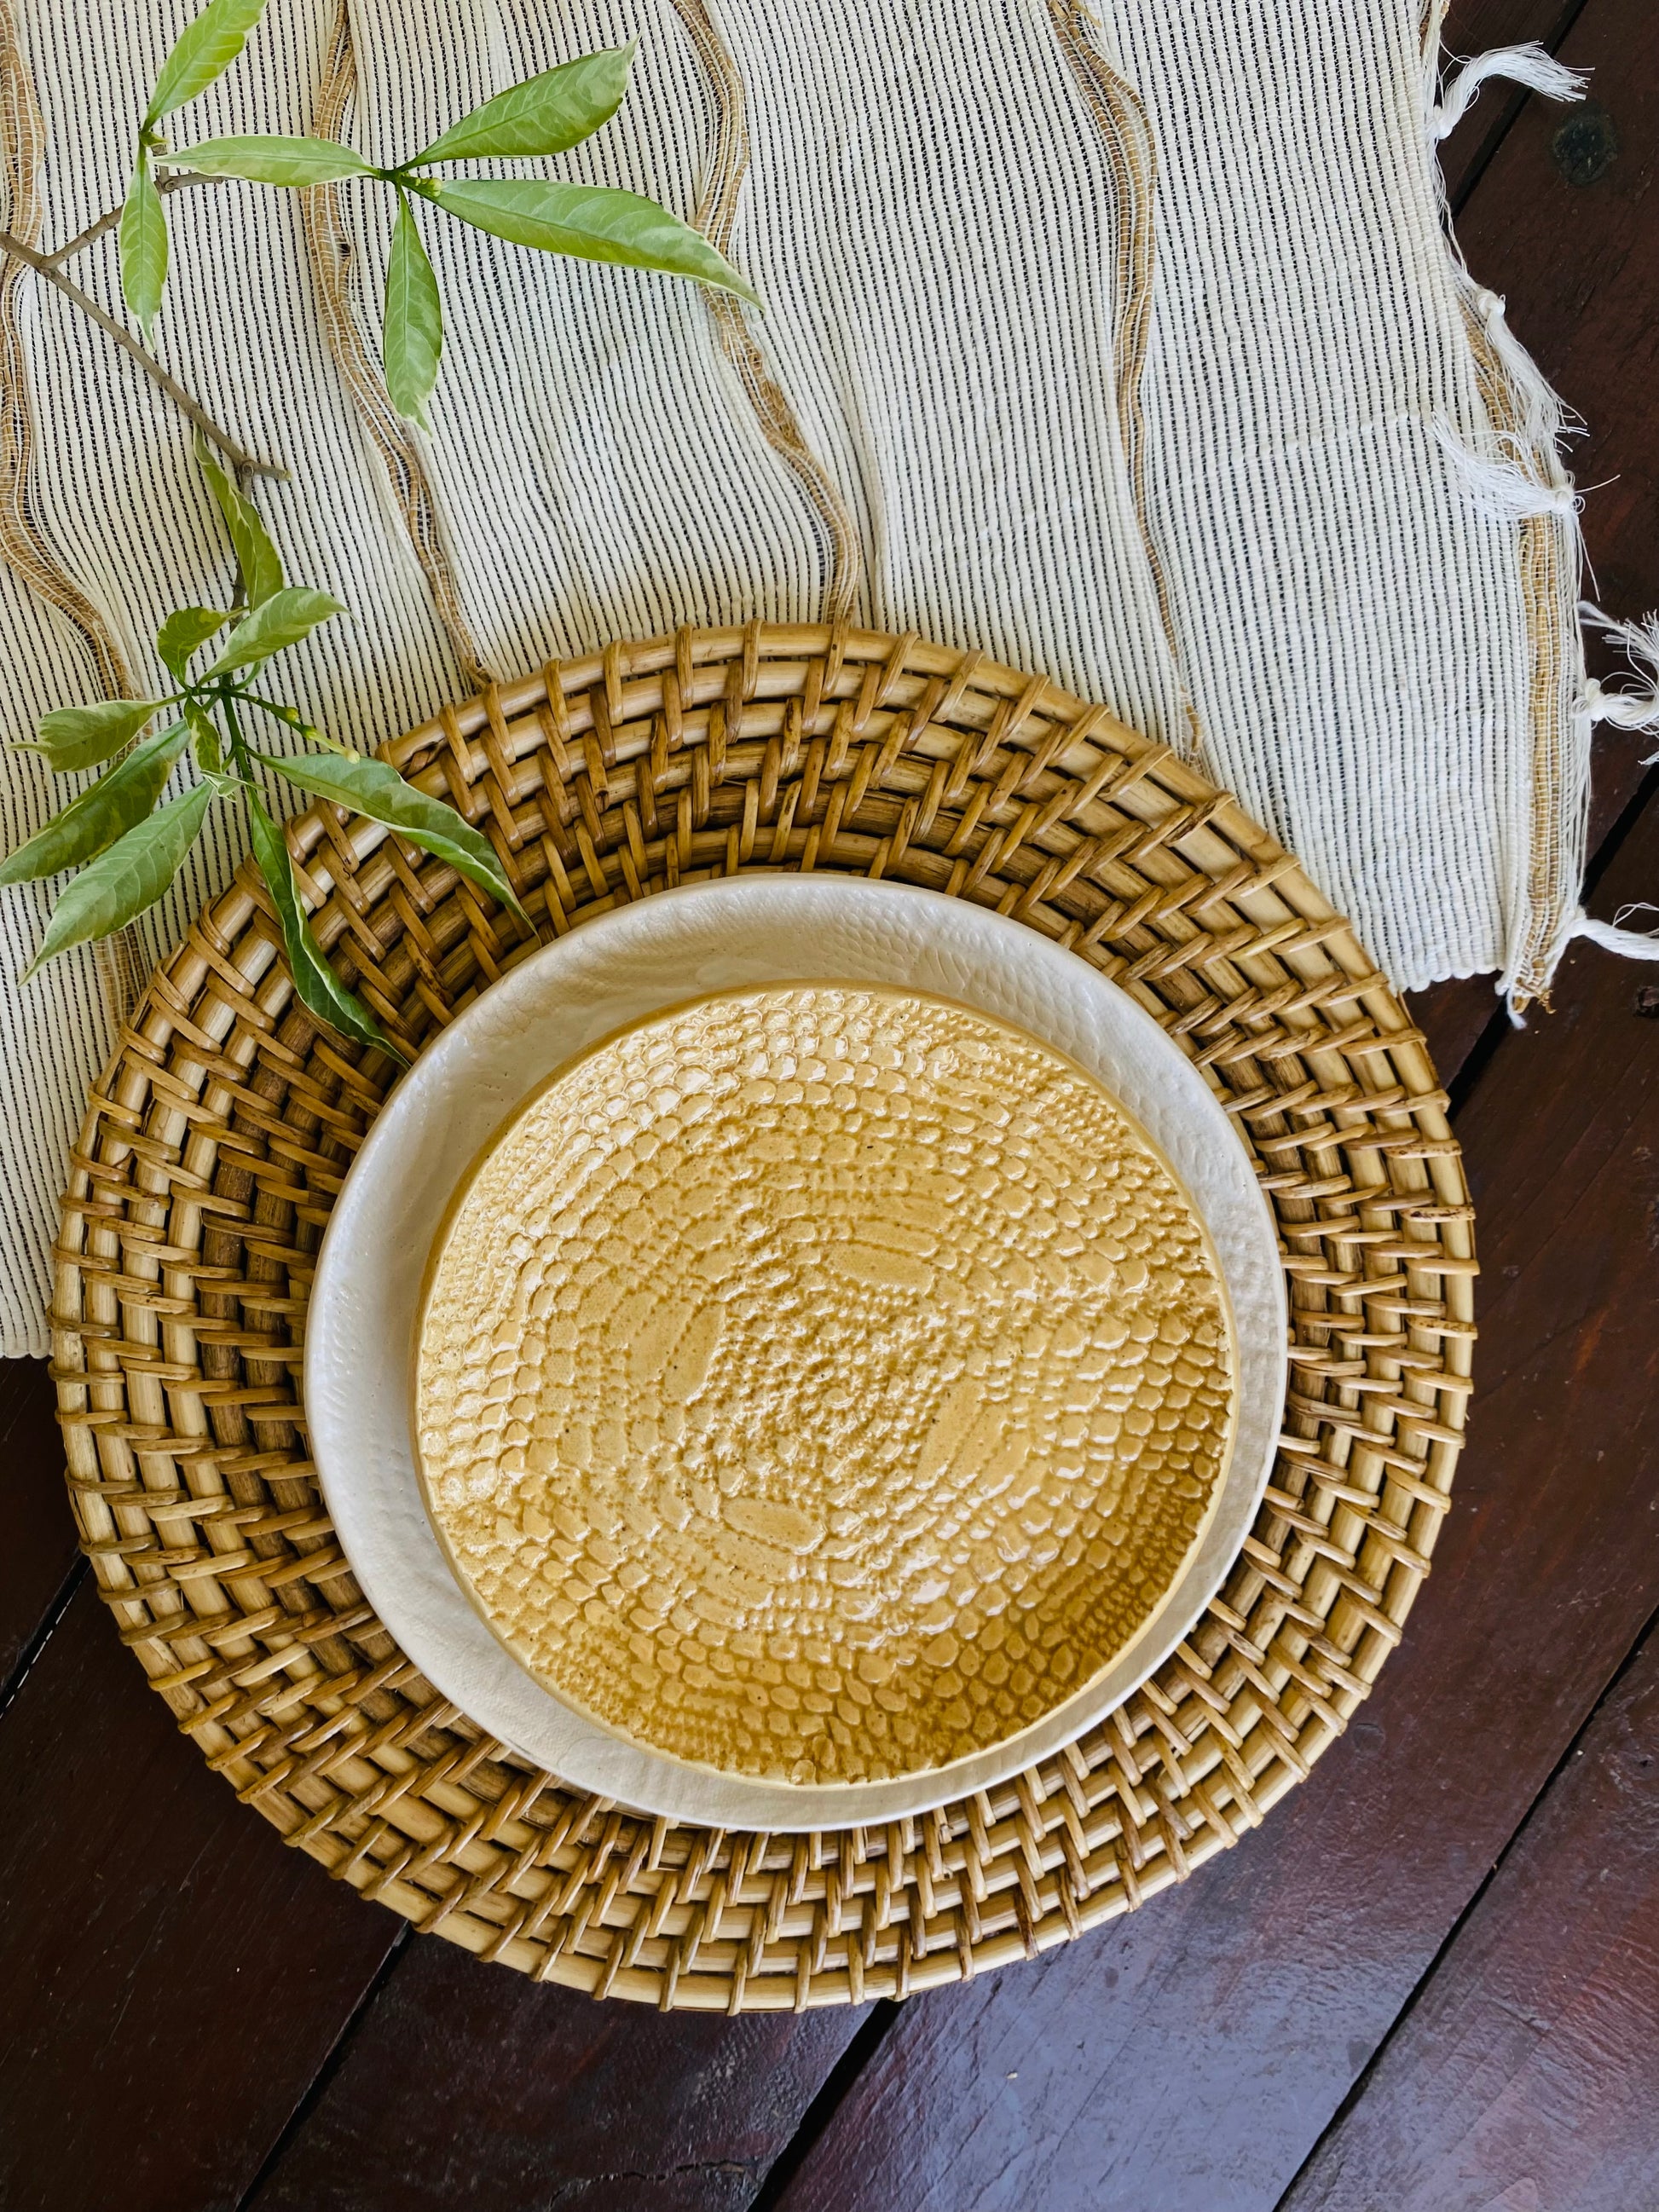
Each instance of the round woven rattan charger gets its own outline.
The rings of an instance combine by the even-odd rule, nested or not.
[[[929,644],[848,628],[755,626],[613,646],[449,710],[387,748],[388,757],[486,831],[544,935],[678,882],[748,868],[839,869],[984,902],[1047,933],[1134,993],[1206,1071],[1253,1153],[1277,1212],[1291,1291],[1293,1365],[1282,1453],[1263,1510],[1221,1594],[1171,1661],[1099,1728],[1006,1786],[886,1826],[781,1838],[677,1826],[573,1793],[483,1735],[417,1674],[364,1604],[320,1504],[297,1392],[307,1290],[329,1208],[396,1071],[318,1030],[293,997],[264,895],[246,869],[153,980],[89,1108],[65,1201],[56,1279],[56,1366],[71,1492],[84,1543],[121,1633],[186,1732],[244,1799],[341,1881],[481,1955],[595,1994],[732,2012],[897,1996],[1031,1954],[1140,1903],[1252,1827],[1342,1730],[1399,1638],[1431,1551],[1461,1444],[1473,1343],[1471,1212],[1443,1094],[1398,997],[1293,861],[1198,773],[1048,681]],[[410,1053],[529,948],[529,933],[439,861],[322,805],[289,826],[322,942]]]

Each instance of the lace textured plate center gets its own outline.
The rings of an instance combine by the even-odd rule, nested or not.
[[[680,1007],[606,1041],[555,1077],[495,1139],[453,1208],[433,1257],[415,1374],[416,1436],[428,1508],[453,1567],[493,1631],[552,1692],[633,1741],[716,1770],[794,1784],[867,1782],[928,1771],[994,1746],[1034,1723],[1111,1662],[1152,1613],[1198,1539],[1225,1466],[1234,1417],[1234,1346],[1217,1263],[1198,1213],[1164,1159],[1109,1092],[1070,1060],[1021,1030],[949,1002],[885,989],[819,985],[753,989]]]

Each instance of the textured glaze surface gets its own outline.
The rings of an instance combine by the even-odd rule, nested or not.
[[[1163,1160],[1095,1080],[1040,1042],[968,1009],[908,994],[819,986],[728,994],[670,1012],[603,1044],[553,1080],[486,1152],[441,1237],[420,1335],[416,1432],[429,1505],[459,1572],[495,1631],[547,1686],[622,1734],[711,1767],[793,1784],[875,1781],[947,1765],[1029,1727],[1117,1656],[1174,1579],[1199,1534],[1224,1462],[1233,1418],[1231,1326],[1205,1230]]]
[[[572,1783],[627,1805],[688,1820],[778,1832],[891,1818],[997,1781],[1070,1741],[1157,1668],[1197,1617],[1232,1562],[1263,1492],[1283,1408],[1287,1327],[1274,1224],[1245,1151],[1201,1075],[1131,997],[1029,927],[965,902],[902,885],[779,873],[685,886],[595,919],[526,958],[459,1016],[398,1084],[347,1176],[322,1248],[307,1324],[304,1393],[318,1469],[341,1542],[372,1605],[433,1683],[484,1728]],[[489,1139],[550,1075],[618,1029],[699,995],[769,984],[817,981],[893,986],[950,999],[1018,1025],[1078,1062],[1116,1097],[1169,1159],[1212,1237],[1234,1318],[1238,1407],[1234,1442],[1208,1523],[1172,1588],[1115,1662],[1033,1727],[948,1768],[880,1783],[793,1785],[708,1771],[620,1738],[550,1692],[492,1632],[459,1583],[425,1509],[416,1466],[410,1382],[426,1256],[462,1179]]]

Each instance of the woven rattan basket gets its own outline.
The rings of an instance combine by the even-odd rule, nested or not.
[[[1030,1954],[1139,1904],[1252,1827],[1342,1729],[1395,1644],[1428,1564],[1462,1438],[1473,1340],[1471,1212],[1443,1095],[1398,998],[1291,860],[1190,768],[1043,679],[929,644],[852,629],[749,627],[613,646],[444,712],[387,751],[487,833],[544,934],[682,880],[746,868],[846,869],[986,902],[1059,940],[1133,992],[1205,1069],[1254,1155],[1279,1217],[1292,1297],[1292,1376],[1279,1468],[1224,1590],[1174,1658],[1103,1725],[1006,1786],[884,1827],[777,1838],[653,1823],[532,1772],[434,1693],[364,1605],[320,1507],[296,1389],[311,1269],[339,1184],[395,1071],[319,1031],[293,999],[264,896],[246,869],[153,980],[92,1103],[74,1159],[56,1273],[56,1363],[70,1488],[84,1543],[122,1636],[207,1760],[291,1841],[361,1892],[485,1957],[595,1994],[735,2012],[897,1996]],[[438,861],[323,806],[289,827],[323,943],[410,1052],[531,945],[529,933]]]

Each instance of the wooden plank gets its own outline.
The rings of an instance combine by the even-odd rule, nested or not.
[[[1343,1743],[1237,1852],[1126,1921],[977,1988],[938,1992],[908,2007],[781,2197],[788,2212],[960,2212],[960,2208],[1133,2206],[1135,2212],[1239,2212],[1276,2204],[1659,1601],[1659,1549],[1652,1542],[1659,1445],[1659,1280],[1652,1241],[1659,1194],[1659,1024],[1635,1012],[1641,973],[1587,945],[1565,963],[1556,1018],[1504,1036],[1461,1123],[1480,1214],[1484,1282],[1475,1428],[1433,1570],[1402,1645]],[[1598,912],[1659,880],[1659,801],[1610,868]]]
[[[859,2024],[855,2014],[688,2016],[591,2001],[556,1986],[540,1986],[435,1941],[416,1945],[400,1962],[326,2089],[248,2209],[255,2212],[448,2212],[459,2202],[483,2208],[580,2204],[585,2212],[723,2212],[750,2204],[763,2174]]]
[[[0,1985],[9,1995],[0,2018],[0,2204],[51,2212],[231,2212],[320,2066],[398,1931],[395,1918],[333,1885],[208,1771],[120,1643],[89,1581],[81,1584],[0,1725]]]
[[[1628,2212],[1659,2203],[1659,1633],[1655,1633],[1592,1723],[1582,1744],[1522,1833],[1426,1990],[1389,2043],[1358,2104],[1343,2118],[1284,2207],[1290,2212]]]
[[[14,1669],[62,1595],[80,1557],[62,1479],[63,1456],[53,1413],[52,1389],[42,1362],[18,1360],[0,1362],[0,1525],[4,1528],[3,1570],[0,1571],[0,1690],[10,1681]]]
[[[330,1883],[210,1773],[124,1650],[88,1583],[76,1594],[0,1725],[0,1987],[16,1992],[0,2026],[0,2204],[136,2212],[239,2206],[380,1969],[402,1923]],[[568,2189],[598,2212],[609,2204],[681,2212],[744,2204],[860,2024],[852,2013],[726,2021],[604,2006],[525,1980],[434,1940],[402,1957],[342,2066],[259,2191],[259,2206],[451,2206],[462,2176],[476,2203],[544,2202]],[[15,1422],[2,1431],[16,1540],[3,1610],[30,1634],[57,1583],[24,1569],[34,1528],[60,1533],[59,1565],[76,1556],[43,1370],[17,1362],[0,1370]],[[481,2117],[474,2136],[456,2135],[458,2100]],[[369,2176],[386,2176],[387,2194],[369,2197]]]

